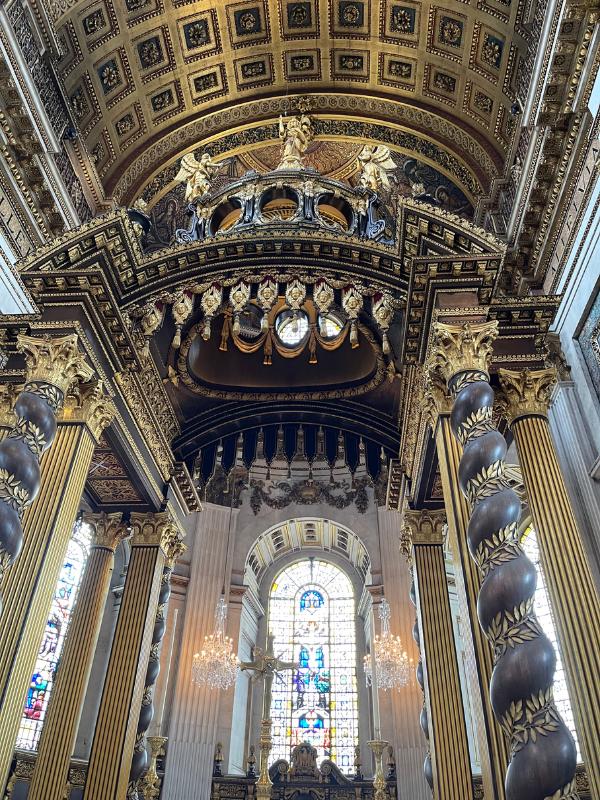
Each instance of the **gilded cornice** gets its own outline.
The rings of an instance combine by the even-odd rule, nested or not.
[[[44,383],[56,387],[63,395],[67,395],[68,390],[79,382],[87,383],[91,381],[94,376],[94,371],[86,362],[83,354],[79,351],[77,334],[58,337],[51,337],[47,335],[40,337],[19,334],[17,338],[17,350],[25,355],[26,365],[26,383]]]
[[[132,547],[139,546],[146,546],[159,547],[164,552],[167,564],[172,565],[187,548],[183,541],[182,533],[169,511],[152,513],[131,513],[132,538],[131,543]]]
[[[455,375],[465,372],[476,372],[489,375],[489,362],[494,342],[498,335],[498,322],[495,320],[491,322],[477,323],[464,322],[461,326],[438,322],[434,324],[430,368],[439,371],[447,384]]]
[[[101,513],[86,513],[83,520],[93,528],[92,543],[92,547],[108,549],[114,552],[119,543],[131,535],[123,521],[121,512],[108,514],[103,512]]]
[[[553,388],[557,380],[557,370],[554,367],[540,370],[526,370],[518,371],[499,369],[498,373],[502,394],[499,400],[504,414],[511,425],[520,418],[528,416],[547,416],[549,406]]]
[[[172,473],[174,462],[169,441],[164,437],[167,432],[159,426],[157,418],[151,409],[151,404],[154,399],[143,385],[140,376],[130,371],[115,372],[114,378],[128,407],[133,418],[141,431],[142,436],[154,458],[163,478],[168,481]],[[165,414],[167,419],[172,416],[172,408],[170,413]],[[157,400],[161,399],[159,394]]]

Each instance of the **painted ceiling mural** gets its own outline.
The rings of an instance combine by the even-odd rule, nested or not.
[[[511,139],[511,109],[526,47],[526,4],[507,0],[481,0],[477,4],[448,0],[442,6],[421,0],[248,0],[218,3],[183,0],[47,0],[63,54],[59,67],[79,127],[105,189],[119,202],[132,202],[152,174],[219,134],[274,121],[290,107],[293,96],[312,95],[315,106],[312,113],[340,121],[371,120],[413,137],[409,150],[415,158],[433,145],[451,151],[460,162],[481,175],[470,196],[479,193],[501,169]]]

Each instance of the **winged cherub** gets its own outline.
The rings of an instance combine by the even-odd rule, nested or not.
[[[221,168],[229,163],[230,159],[222,161],[214,161],[209,152],[204,152],[198,161],[193,153],[189,153],[182,157],[180,164],[180,169],[174,181],[187,183],[185,195],[185,200],[189,201],[196,197],[201,197],[209,192],[212,185],[212,182]]]
[[[358,160],[361,171],[358,186],[376,192],[383,188],[387,190],[391,189],[391,185],[387,173],[396,168],[396,164],[391,157],[390,150],[387,146],[381,145],[375,146],[366,144],[358,155]]]

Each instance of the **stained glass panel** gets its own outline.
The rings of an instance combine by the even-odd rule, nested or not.
[[[69,545],[66,558],[56,587],[50,612],[27,695],[16,746],[21,749],[36,750],[38,744],[57,666],[86,562],[91,536],[91,529],[89,525],[79,522],[75,525]]]
[[[299,664],[299,669],[281,673],[273,685],[271,706],[273,744],[271,763],[282,758],[290,761],[292,747],[307,740],[317,749],[318,761],[330,757],[344,773],[352,773],[354,748],[358,741],[358,708],[356,666],[355,607],[353,588],[349,578],[336,566],[327,562],[308,559],[289,566],[275,580],[272,587],[269,606],[269,629],[274,638],[275,653],[284,660],[292,660]]]
[[[534,601],[536,614],[543,631],[553,644],[556,654],[556,668],[554,682],[554,698],[558,709],[563,719],[573,736],[577,747],[578,762],[582,760],[578,742],[573,713],[571,704],[555,626],[551,606],[540,556],[536,530],[530,526],[525,533],[522,542],[525,553],[536,567],[538,575],[537,586]]]

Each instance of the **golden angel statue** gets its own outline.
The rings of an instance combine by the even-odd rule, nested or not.
[[[212,185],[213,180],[223,166],[229,163],[229,159],[220,162],[214,161],[209,153],[207,151],[201,155],[199,162],[193,153],[189,153],[182,157],[180,164],[180,169],[174,181],[187,183],[185,196],[185,200],[189,201],[196,197],[200,197],[208,193]]]
[[[375,146],[366,144],[358,155],[358,160],[361,171],[358,186],[376,192],[383,188],[387,190],[391,188],[390,182],[387,173],[392,170],[397,166],[391,157],[390,150],[387,146],[381,145]]]
[[[292,169],[303,169],[304,165],[302,159],[314,135],[310,118],[307,114],[301,112],[301,116],[293,116],[285,123],[281,116],[279,120],[279,136],[283,141],[283,147],[281,161],[275,170]]]

